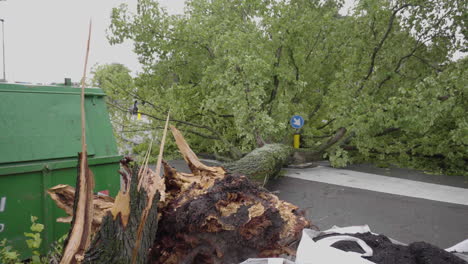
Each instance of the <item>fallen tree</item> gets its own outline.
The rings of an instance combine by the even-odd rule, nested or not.
[[[181,173],[163,161],[164,175],[163,179],[147,168],[130,167],[128,159],[124,160],[122,174],[125,185],[117,197],[111,210],[106,211],[100,227],[84,256],[83,263],[234,263],[238,263],[250,257],[274,257],[282,254],[295,255],[295,242],[299,240],[302,228],[311,226],[298,207],[281,200],[240,173],[240,168],[248,168],[242,165],[232,171],[222,167],[211,167],[201,163],[178,130],[173,127],[171,129],[179,149],[192,173]],[[273,147],[282,155],[275,155],[275,159],[258,159],[260,153],[245,156],[242,164],[247,164],[247,160],[276,164],[280,161],[284,162],[289,150]],[[147,179],[146,183],[138,184],[135,175],[140,175],[142,170]],[[154,193],[152,205],[148,208],[149,192]],[[144,211],[147,207],[147,220],[141,228]],[[279,170],[276,165],[263,172],[268,173]],[[138,187],[152,185],[152,189]],[[258,175],[263,171],[254,168]],[[100,212],[96,209],[95,216]]]
[[[304,146],[315,148],[316,152],[303,153],[304,158],[323,158],[324,152],[334,167],[359,162],[390,162],[401,167],[415,167],[427,171],[467,175],[466,135],[466,90],[468,58],[451,59],[453,54],[467,47],[468,39],[462,29],[466,29],[466,6],[463,1],[380,1],[376,5],[360,4],[344,18],[339,13],[341,1],[333,0],[327,2],[299,0],[287,5],[282,1],[211,1],[197,0],[187,1],[184,15],[176,17],[170,15],[154,0],[144,0],[136,11],[123,5],[113,9],[108,38],[113,45],[132,40],[143,67],[151,70],[134,78],[129,74],[130,70],[121,65],[101,65],[95,72],[93,80],[95,85],[103,88],[109,96],[110,111],[118,117],[126,116],[134,98],[141,104],[138,110],[153,121],[148,131],[160,127],[169,108],[178,105],[171,121],[192,136],[194,150],[237,159],[240,152],[262,146],[264,142],[280,143],[295,132],[285,123],[294,115],[301,114],[305,119],[302,131]],[[263,26],[256,26],[260,20]],[[129,127],[133,131],[139,127]],[[333,146],[328,144],[338,140]]]
[[[237,173],[248,176],[252,180],[266,184],[266,182],[272,178],[277,176],[283,167],[292,164],[304,164],[322,160],[325,150],[340,142],[344,144],[343,139],[347,132],[345,128],[340,128],[332,138],[318,147],[317,148],[295,149],[285,144],[267,144],[254,150],[239,160],[229,163],[223,165],[230,173]]]
[[[245,175],[256,181],[265,182],[270,178],[278,175],[283,166],[287,165],[290,161],[293,152],[291,147],[284,144],[267,144],[262,147],[256,149],[251,152],[242,158],[234,162],[225,164],[224,167],[230,172]]]

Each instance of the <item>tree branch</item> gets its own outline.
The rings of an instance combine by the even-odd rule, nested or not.
[[[361,85],[357,91],[358,94],[363,88],[365,82],[369,79],[372,74],[374,70],[376,57],[377,57],[378,53],[382,47],[384,43],[388,37],[393,27],[394,21],[396,16],[398,12],[407,7],[412,6],[411,4],[405,4],[393,11],[393,12],[389,20],[389,25],[388,23],[387,29],[382,38],[379,42],[374,49],[374,50],[371,57],[371,63],[368,70],[367,74],[363,79]]]
[[[296,63],[296,61],[295,61],[293,52],[291,48],[288,48],[289,52],[289,54],[290,58],[295,70],[295,80],[298,81],[299,81],[300,77],[300,73],[299,68]]]
[[[332,119],[322,126],[317,128],[319,130],[323,129],[324,128],[331,124],[332,122],[336,120],[336,118],[334,118]]]
[[[275,100],[279,87],[279,83],[280,83],[277,72],[273,77],[273,89],[268,103],[269,107],[268,113],[270,116],[273,108],[273,101]],[[281,45],[276,51],[276,52],[275,56],[277,60],[274,65],[274,68],[278,68],[280,63],[281,54],[282,52],[283,46]]]
[[[320,29],[316,37],[315,36],[315,41],[312,47],[308,53],[305,59],[305,61],[308,61],[312,53],[315,49],[319,41],[319,38],[322,33],[322,28],[320,28]]]
[[[315,107],[313,111],[310,114],[309,112],[308,119],[311,119],[318,111],[321,108],[322,102],[321,100]]]
[[[375,137],[383,136],[393,132],[399,131],[402,129],[400,128],[391,127],[386,129],[385,129],[381,132],[375,135]]]
[[[395,74],[396,73],[399,73],[400,69],[400,68],[403,64],[403,62],[409,58],[414,55],[414,54],[417,50],[419,46],[419,44],[417,44],[413,49],[411,52],[399,59],[398,63],[397,64],[394,69]],[[385,79],[382,80],[379,84],[377,89],[373,91],[375,92],[374,93],[380,90],[381,87],[388,81],[392,78],[392,75],[387,75]]]
[[[322,108],[322,101],[320,101],[315,107],[313,111],[309,113],[308,118],[310,119],[317,113],[320,108],[321,106]]]
[[[319,147],[317,152],[320,153],[324,151],[335,144],[336,143],[342,138],[343,138],[347,131],[346,128],[342,127],[338,129],[334,136],[324,143]]]
[[[434,70],[438,72],[442,72],[443,70],[441,68],[437,67],[430,63],[426,60],[416,55],[413,55],[413,57],[419,60],[426,65],[434,69]]]

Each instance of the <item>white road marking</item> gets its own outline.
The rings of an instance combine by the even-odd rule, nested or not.
[[[306,169],[286,169],[286,176],[294,178],[331,184],[379,192],[431,200],[464,205],[468,205],[468,189],[422,182],[403,179],[373,174],[333,168],[318,166],[318,167]]]

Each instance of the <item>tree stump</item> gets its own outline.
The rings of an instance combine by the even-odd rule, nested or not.
[[[132,263],[132,259],[134,252],[137,239],[138,228],[142,219],[143,211],[146,207],[148,202],[148,196],[146,190],[142,188],[138,192],[138,182],[135,180],[139,170],[139,166],[129,167],[127,159],[123,163],[124,168],[122,174],[131,179],[128,193],[120,193],[116,200],[112,213],[110,212],[103,218],[101,226],[85,255],[83,263],[120,263],[125,264]],[[149,211],[148,218],[143,229],[140,245],[137,250],[136,263],[146,263],[148,250],[152,245],[156,237],[158,225],[157,208],[157,203],[160,197],[160,193],[156,193],[155,199]]]

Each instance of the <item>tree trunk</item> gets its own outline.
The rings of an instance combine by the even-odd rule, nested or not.
[[[124,264],[131,263],[135,253],[135,263],[147,263],[148,250],[152,245],[157,233],[158,221],[157,212],[158,214],[157,203],[160,197],[158,192],[154,198],[154,201],[149,211],[148,218],[144,226],[141,238],[140,246],[136,249],[138,228],[142,220],[143,210],[145,209],[149,199],[146,191],[143,187],[138,192],[138,181],[134,180],[130,180],[129,192],[124,194],[120,193],[116,199],[112,213],[110,212],[103,218],[101,226],[85,255],[83,263],[120,263]],[[123,175],[132,177],[129,179],[136,179],[139,169],[137,166],[129,169],[127,161],[124,165]]]
[[[229,173],[235,173],[248,176],[252,180],[265,183],[270,179],[278,175],[282,167],[289,163],[292,152],[292,148],[284,144],[267,144],[262,147],[254,150],[239,160],[231,163],[225,164],[224,166]]]
[[[129,191],[120,191],[115,200],[110,197],[95,195],[93,201],[94,206],[93,225],[93,229],[94,237],[83,257],[82,263],[132,263],[132,259],[135,254],[135,263],[146,263],[149,248],[151,248],[157,232],[157,227],[158,221],[157,214],[158,210],[157,205],[160,197],[160,193],[156,193],[153,203],[149,211],[148,218],[142,231],[140,246],[135,250],[137,238],[137,231],[142,219],[142,214],[149,200],[148,194],[145,188],[138,189],[138,185],[137,176],[140,169],[136,166],[130,167],[129,163],[130,159],[125,159],[121,160],[122,168],[120,172],[124,181],[124,189]],[[58,185],[48,190],[49,195],[57,204],[57,206],[64,210],[70,217],[56,219],[59,222],[70,222],[73,212],[75,189],[67,185]]]

